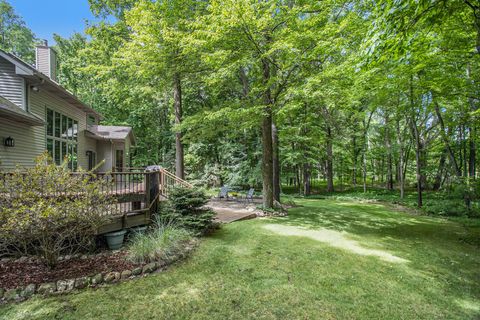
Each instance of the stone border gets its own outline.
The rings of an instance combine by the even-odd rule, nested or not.
[[[197,242],[195,240],[185,246],[185,250],[173,259],[167,262],[154,262],[148,263],[130,270],[114,271],[106,273],[101,273],[91,276],[85,276],[77,278],[58,280],[55,282],[43,283],[38,285],[30,284],[26,286],[9,289],[0,288],[0,304],[4,304],[10,302],[20,302],[28,299],[35,295],[49,296],[66,294],[76,290],[80,290],[89,287],[93,288],[112,284],[127,280],[145,276],[160,270],[169,265],[182,259],[187,257],[189,253],[195,249]],[[22,262],[31,261],[36,258],[21,257],[17,259],[1,260],[2,262],[15,261]],[[76,258],[80,257],[76,255],[65,258],[67,259]],[[89,256],[96,256],[103,255],[104,253]],[[86,258],[87,256],[80,256]]]
[[[100,252],[102,253],[92,254],[77,254],[61,256],[58,259],[58,261],[64,261],[74,259],[89,259],[87,258],[106,256],[112,254],[109,252]],[[8,258],[8,257],[0,259],[1,264],[2,263],[14,262],[21,263],[29,262],[33,263],[38,262],[41,260],[39,258],[35,257],[21,256],[23,257],[15,258]],[[117,252],[115,251],[110,251],[113,252]]]

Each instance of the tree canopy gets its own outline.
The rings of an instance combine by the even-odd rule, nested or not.
[[[168,1],[90,0],[92,12],[105,19],[66,40],[56,35],[57,49],[61,61],[59,79],[62,84],[102,113],[109,124],[128,124],[134,127],[138,140],[134,165],[161,164],[175,170],[177,175],[204,185],[262,186],[265,207],[273,207],[283,191],[292,189],[306,196],[324,187],[329,193],[351,187],[365,192],[372,187],[398,191],[399,199],[409,190],[416,190],[417,206],[425,205],[421,195],[430,189],[454,195],[465,211],[477,210],[471,200],[478,196],[479,90],[480,4],[474,0],[368,1],[363,0],[287,1],[216,1],[172,0]],[[14,20],[20,27],[24,24],[15,16]]]

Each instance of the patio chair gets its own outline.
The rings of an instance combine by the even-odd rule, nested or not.
[[[224,198],[227,200],[229,199],[229,194],[228,196],[229,188],[226,186],[222,186],[220,189],[218,196],[219,199]]]
[[[250,188],[246,195],[245,196],[245,202],[247,202],[251,201],[253,203],[254,188]]]

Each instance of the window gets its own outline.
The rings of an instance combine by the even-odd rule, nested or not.
[[[68,167],[75,171],[78,165],[78,122],[64,115],[47,108],[46,145],[47,150],[57,165],[60,165],[65,158],[68,162]]]
[[[92,115],[88,115],[87,118],[87,124],[90,125],[95,125],[97,122],[96,117]]]
[[[88,169],[89,171],[93,169],[95,167],[96,163],[96,153],[93,151],[87,151],[86,154],[87,154],[88,162]]]
[[[52,110],[48,109],[47,110],[47,136],[53,136],[53,122],[54,112]]]
[[[115,164],[117,172],[118,171],[122,171],[123,167],[123,150],[116,150]]]

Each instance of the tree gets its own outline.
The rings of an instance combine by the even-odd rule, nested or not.
[[[22,18],[15,13],[13,7],[5,0],[0,0],[0,48],[15,55],[32,64],[35,62],[35,58],[34,51],[36,39],[34,34],[26,25]]]

